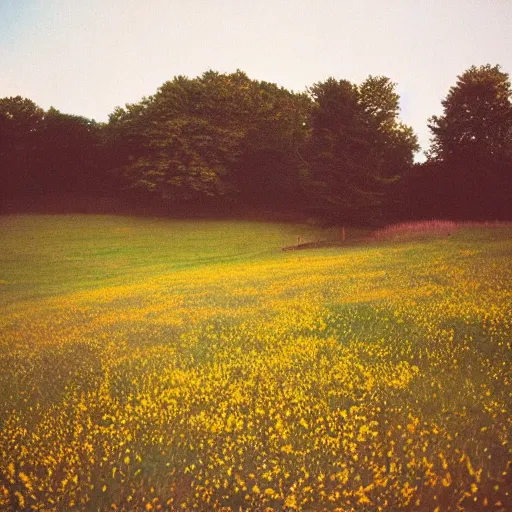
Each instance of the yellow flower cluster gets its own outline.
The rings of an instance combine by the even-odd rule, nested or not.
[[[338,510],[455,510],[474,509],[511,510],[512,497],[506,492],[507,464],[512,459],[511,270],[507,263],[512,246],[480,242],[478,252],[462,239],[449,245],[440,241],[294,253],[279,254],[238,264],[217,264],[156,274],[144,281],[13,303],[6,307],[0,321],[0,510]]]

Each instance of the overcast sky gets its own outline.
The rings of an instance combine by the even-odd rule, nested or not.
[[[154,93],[161,84],[177,75],[196,76],[209,69],[222,72],[245,71],[251,78],[273,82],[295,91],[304,91],[306,87],[331,76],[359,83],[369,75],[385,75],[393,80],[401,97],[402,120],[415,129],[423,149],[428,149],[427,118],[441,111],[441,102],[458,75],[473,64],[500,64],[505,72],[512,73],[512,0],[133,0],[0,0],[0,97],[20,95],[31,99],[45,110],[52,106],[64,112],[105,121],[116,106],[136,101]]]

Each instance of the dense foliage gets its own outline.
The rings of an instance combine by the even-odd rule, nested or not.
[[[155,95],[136,105],[127,105],[126,109],[119,108],[111,115],[108,130],[119,158],[118,169],[123,179],[131,186],[140,188],[175,203],[185,202],[194,203],[221,196],[230,201],[243,201],[250,204],[288,205],[297,192],[299,182],[294,152],[299,139],[303,120],[308,116],[309,100],[305,95],[294,94],[273,84],[251,80],[242,72],[225,75],[210,71],[195,79],[179,77],[162,85]]]
[[[501,71],[499,66],[473,66],[458,77],[456,85],[452,87],[443,102],[443,115],[431,117],[429,127],[433,135],[429,159],[420,170],[420,178],[424,192],[422,201],[429,205],[429,209],[447,217],[458,218],[489,219],[510,218],[512,207],[512,91],[508,74]]]
[[[51,107],[46,113],[29,99],[18,97],[0,99],[0,201],[17,203],[20,210],[36,206],[42,197],[83,199],[74,205],[94,202],[94,198],[120,199],[128,210],[144,205],[159,206],[167,213],[226,214],[248,210],[282,212],[319,218],[332,223],[380,224],[401,218],[443,216],[459,219],[510,218],[512,151],[512,108],[509,76],[498,68],[487,65],[465,71],[443,101],[444,114],[430,118],[433,141],[426,164],[413,165],[413,156],[419,149],[414,132],[399,120],[399,98],[394,85],[387,77],[371,76],[360,84],[329,78],[310,87],[306,93],[295,93],[268,82],[251,79],[240,70],[227,75],[210,70],[193,79],[181,75],[163,84],[154,95],[113,111],[107,123],[100,123],[78,116],[66,115]]]
[[[412,166],[414,151],[419,149],[416,138],[411,129],[398,121],[399,98],[394,89],[394,85],[386,77],[370,77],[359,87],[345,80],[337,81],[331,78],[322,83],[315,84],[310,91],[314,101],[310,116],[311,130],[307,147],[310,162],[309,166],[310,172],[309,178],[314,204],[320,216],[336,221],[341,219],[364,223],[377,216],[381,217],[387,214],[388,218],[393,214],[394,187],[401,178],[406,177]]]
[[[102,159],[102,125],[83,117],[64,114],[53,108],[45,112],[31,101],[20,97],[0,99],[0,177],[3,197],[22,197],[33,199],[43,195],[95,195],[108,193],[114,185],[105,172],[105,163]]]

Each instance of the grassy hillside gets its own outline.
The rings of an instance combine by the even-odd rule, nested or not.
[[[174,221],[159,219],[129,217],[76,215],[56,216],[31,215],[27,216],[0,216],[0,253],[1,261],[0,276],[3,286],[0,301],[24,299],[34,296],[55,295],[86,289],[136,282],[161,274],[202,265],[240,263],[251,259],[272,257],[280,253],[281,246],[295,244],[298,235],[310,241],[332,239],[338,235],[334,231],[305,225],[233,221]],[[359,232],[351,230],[348,238],[358,237]]]
[[[331,238],[337,235],[302,226],[235,222],[194,222],[94,216],[0,216],[0,508],[10,510],[211,510],[511,510],[509,463],[512,459],[512,310],[511,228],[461,229],[446,236],[281,253],[280,246],[293,244],[299,235],[308,240]]]

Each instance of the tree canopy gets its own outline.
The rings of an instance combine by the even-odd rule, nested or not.
[[[44,111],[31,100],[19,96],[0,99],[0,199],[23,198],[31,204],[42,195],[122,198],[129,209],[137,204],[160,205],[169,213],[226,212],[263,210],[312,216],[331,223],[380,224],[405,218],[448,217],[467,219],[511,218],[512,118],[510,77],[497,66],[486,65],[465,70],[442,102],[443,113],[428,119],[433,141],[425,164],[412,163],[419,148],[413,129],[400,121],[400,99],[394,83],[386,76],[370,76],[360,84],[330,77],[299,94],[272,83],[251,79],[244,72],[222,73],[210,70],[195,78],[177,76],[161,85],[153,95],[114,110],[105,124],[84,117],[62,113],[54,108]]]
[[[34,168],[36,161],[36,152],[40,130],[44,117],[44,111],[31,100],[17,96],[0,99],[0,178],[4,195],[15,195],[21,192],[26,193],[37,192],[37,185],[34,181]]]
[[[273,84],[251,80],[241,70],[228,75],[210,71],[193,80],[180,76],[163,84],[155,94],[136,105],[129,105],[124,109],[117,109],[110,118],[109,128],[111,136],[122,153],[119,168],[126,182],[135,187],[140,187],[170,200],[195,201],[205,197],[225,196],[232,199],[240,197],[246,199],[272,191],[278,182],[273,173],[287,172],[272,165],[275,159],[284,164],[292,153],[292,148],[305,113],[300,115],[307,105],[305,96],[295,95]],[[253,161],[259,161],[259,169],[250,168]]]
[[[311,87],[310,92],[313,102],[310,120],[311,129],[308,141],[309,175],[316,210],[324,217],[354,222],[371,222],[383,215],[383,211],[393,199],[393,187],[412,166],[414,151],[419,149],[414,132],[398,120],[399,98],[395,91],[395,85],[387,77],[370,77],[359,86],[344,80],[328,79]]]
[[[479,67],[473,66],[461,74],[442,102],[443,112],[442,116],[432,116],[429,121],[429,127],[432,133],[432,142],[429,157],[441,169],[439,187],[445,189],[452,206],[446,211],[455,217],[474,218],[500,218],[506,216],[511,199],[512,139],[512,91],[508,74],[501,71],[499,66],[484,65]]]

